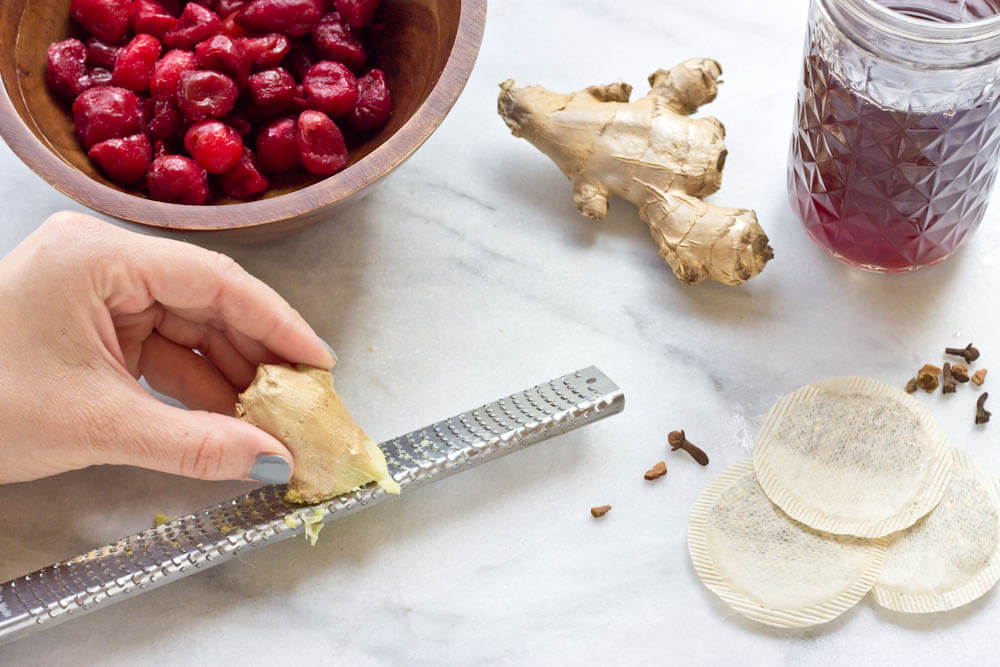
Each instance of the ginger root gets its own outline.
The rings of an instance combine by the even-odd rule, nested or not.
[[[668,70],[658,70],[648,78],[652,89],[645,97],[630,103],[631,87],[627,82],[591,87],[572,94],[557,94],[539,86],[519,87],[511,79],[501,83],[497,110],[514,135],[523,137],[551,158],[574,184],[574,201],[581,214],[596,220],[605,217],[610,197],[615,194],[630,201],[639,208],[640,218],[646,222],[663,258],[681,282],[692,284],[708,279],[736,286],[758,274],[774,254],[753,210],[721,207],[704,202],[702,198],[718,190],[726,154],[723,125],[715,117],[687,118],[701,105],[715,100],[721,68],[714,59],[690,59]]]
[[[331,372],[303,365],[293,368],[286,365],[266,364],[258,367],[257,375],[246,391],[240,394],[236,409],[237,416],[276,437],[290,450],[295,459],[294,472],[286,491],[286,500],[295,503],[317,503],[374,481],[391,493],[399,493],[399,485],[390,477],[383,453],[356,423],[346,409],[334,388]]]

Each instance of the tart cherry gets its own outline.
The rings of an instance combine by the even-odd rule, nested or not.
[[[267,173],[272,174],[280,173],[294,169],[301,165],[298,149],[297,138],[297,124],[295,118],[282,118],[271,122],[260,129],[256,137],[256,149],[257,159],[261,169]]]
[[[367,60],[367,53],[361,40],[343,20],[341,16],[334,11],[325,15],[317,26],[312,30],[312,40],[323,59],[341,62],[351,69],[356,71],[362,68]]]
[[[352,28],[359,28],[370,25],[373,22],[375,14],[380,4],[380,0],[333,0],[337,11]]]
[[[131,0],[70,0],[70,16],[90,34],[99,39],[110,44],[120,44],[124,39],[129,31],[132,8]]]
[[[135,0],[132,18],[132,29],[135,34],[150,34],[161,40],[167,32],[174,29],[177,23],[177,18],[169,13],[163,5],[155,0]]]
[[[221,21],[218,15],[201,5],[192,2],[186,5],[175,27],[164,34],[164,44],[171,48],[192,49],[199,43],[218,33],[221,29]]]
[[[130,185],[142,180],[152,160],[152,147],[146,135],[142,134],[137,134],[127,137],[110,139],[97,143],[89,150],[88,155],[91,160],[95,162],[111,181],[119,185]]]
[[[242,40],[234,39],[224,35],[217,35],[198,44],[195,51],[196,60],[201,68],[221,72],[230,77],[239,88],[244,88],[250,73],[251,64],[249,56],[246,51]]]
[[[214,120],[207,120],[193,124],[187,131],[184,138],[184,147],[196,162],[210,174],[222,174],[236,167],[243,155],[244,147],[240,134],[233,128],[220,121]]]
[[[318,24],[325,10],[324,0],[252,0],[236,18],[236,22],[251,32],[282,33],[292,37],[302,36]]]
[[[109,86],[98,86],[86,90],[77,97],[73,105],[73,111],[76,136],[87,150],[104,140],[132,135],[141,132],[142,112],[140,100],[133,92],[119,87]]]
[[[181,50],[170,50],[157,63],[154,69],[150,84],[150,91],[154,99],[176,101],[181,75],[188,71],[197,70],[197,62],[193,53]]]
[[[383,126],[388,120],[391,115],[391,100],[384,73],[381,69],[374,68],[358,79],[358,97],[357,102],[349,117],[351,123],[356,129],[367,132],[373,131]]]
[[[193,205],[204,204],[208,200],[209,192],[206,172],[196,162],[184,156],[167,154],[159,157],[152,161],[147,173],[147,186],[151,197],[160,201]]]
[[[306,170],[317,176],[328,176],[346,167],[348,154],[343,136],[340,130],[328,116],[318,111],[308,110],[300,114],[297,124],[297,144],[301,161]]]
[[[344,64],[330,61],[321,61],[309,69],[302,81],[302,105],[306,108],[320,111],[332,117],[339,117],[352,112],[358,99],[358,82],[352,73]]]
[[[92,84],[86,67],[87,51],[86,47],[80,40],[74,39],[67,40],[50,44],[47,50],[47,83],[56,94],[68,101],[72,101]]]
[[[246,199],[259,195],[268,189],[270,183],[257,167],[252,150],[245,149],[238,165],[231,170],[221,175],[219,181],[223,193],[230,197],[238,199]]]
[[[213,71],[187,71],[181,74],[178,90],[178,106],[189,120],[196,121],[208,118],[217,118],[225,115],[234,108],[238,93],[235,83],[226,75]]]
[[[162,46],[157,38],[148,34],[139,34],[134,38],[123,48],[118,53],[112,75],[112,84],[137,92],[148,89],[159,57],[162,50]]]

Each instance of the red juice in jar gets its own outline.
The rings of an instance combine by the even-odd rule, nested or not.
[[[876,0],[813,0],[787,178],[791,203],[812,238],[839,259],[870,270],[895,272],[915,269],[941,261],[957,249],[978,227],[989,201],[1000,151],[1000,107],[997,74],[1000,37],[994,36],[996,51],[982,50],[966,55],[961,44],[949,51],[946,47],[921,58],[921,48],[934,49],[934,45],[921,43],[951,29],[961,38],[987,23],[1000,32],[1000,0]]]

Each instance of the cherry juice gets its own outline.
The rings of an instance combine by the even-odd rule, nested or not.
[[[976,106],[926,113],[884,107],[839,80],[825,58],[824,48],[811,34],[804,63],[789,164],[788,183],[791,203],[812,238],[840,259],[866,269],[891,272],[912,270],[939,262],[956,250],[977,229],[987,206],[995,176],[1000,145],[1000,105],[996,97]],[[880,1],[883,5],[922,21],[951,22],[973,21],[1000,13],[1000,0],[911,0],[903,6]]]

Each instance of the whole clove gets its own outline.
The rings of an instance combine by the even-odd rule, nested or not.
[[[970,381],[970,377],[968,373],[968,367],[964,364],[955,364],[951,366],[951,373],[953,378],[960,383],[966,383]]]
[[[971,380],[974,384],[981,386],[983,385],[988,371],[984,368],[979,369],[972,375]]]
[[[917,381],[920,388],[924,389],[927,393],[931,393],[937,389],[939,385],[939,378],[942,372],[940,368],[931,364],[925,364],[918,372],[917,377]]]
[[[644,480],[651,481],[660,478],[666,474],[667,470],[665,461],[660,461],[644,473]]]
[[[971,342],[964,348],[947,347],[944,354],[962,357],[968,364],[979,358],[980,352]]]
[[[602,517],[606,514],[611,510],[611,505],[603,505],[601,506],[592,507],[590,511],[593,517],[596,518]]]
[[[709,462],[707,454],[701,449],[687,440],[684,430],[675,430],[668,433],[668,442],[671,446],[672,450],[682,449],[688,453],[696,462],[703,466],[707,466]]]
[[[989,396],[988,392],[983,392],[977,401],[975,423],[978,424],[984,424],[990,421],[991,412],[985,409],[985,403]]]
[[[948,362],[944,362],[942,370],[942,376],[941,385],[943,394],[956,393],[957,381],[953,375],[953,370],[951,364]]]

